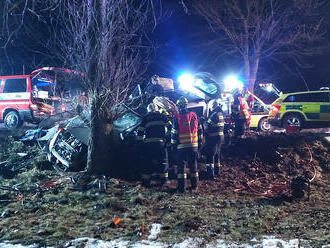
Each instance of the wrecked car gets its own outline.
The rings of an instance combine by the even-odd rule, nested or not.
[[[147,113],[147,107],[149,103],[153,102],[157,105],[173,115],[178,111],[174,103],[182,94],[189,98],[188,108],[197,112],[200,118],[207,117],[209,108],[207,108],[209,101],[216,98],[220,95],[220,88],[216,82],[204,76],[200,76],[200,81],[194,87],[194,91],[184,91],[179,88],[175,89],[173,81],[165,78],[153,77],[150,83],[142,90],[140,85],[137,85],[128,99],[118,107],[123,109],[122,114],[113,124],[110,141],[114,153],[118,158],[130,160],[123,163],[129,164],[135,157],[126,155],[134,152],[134,145],[136,133],[136,129],[140,124],[143,118]],[[55,135],[50,139],[48,156],[49,161],[53,162],[56,170],[64,171],[84,169],[80,166],[85,166],[85,162],[87,157],[87,149],[90,133],[90,129],[87,123],[90,116],[88,110],[85,110],[83,118],[81,115],[69,120],[65,126],[61,128],[59,126]]]

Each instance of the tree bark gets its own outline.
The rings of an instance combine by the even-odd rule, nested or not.
[[[101,115],[100,117],[99,110],[102,103],[101,99],[97,96],[92,96],[90,101],[91,115],[91,122],[90,124],[91,128],[89,144],[87,162],[87,172],[91,174],[101,174],[106,173],[105,165],[106,157],[105,158],[106,152],[106,142],[104,130],[104,120]]]
[[[248,87],[247,87],[250,92],[253,93],[254,93],[255,83],[257,78],[257,74],[259,66],[259,58],[255,58],[253,62],[253,63],[250,73],[250,77]]]

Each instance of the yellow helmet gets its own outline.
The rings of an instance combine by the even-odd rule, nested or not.
[[[187,98],[186,98],[182,96],[177,100],[176,104],[177,104],[179,108],[185,108],[187,106],[188,102]]]

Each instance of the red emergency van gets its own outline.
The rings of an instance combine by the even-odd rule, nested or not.
[[[79,90],[72,91],[72,85],[76,86],[79,84],[72,76],[81,76],[80,74],[74,71],[67,69],[52,67],[44,67],[34,71],[29,75],[0,76],[0,122],[4,122],[6,129],[13,130],[19,127],[24,122],[37,123],[46,118],[57,114],[61,114],[67,110],[68,103],[74,99],[73,96],[79,94]]]

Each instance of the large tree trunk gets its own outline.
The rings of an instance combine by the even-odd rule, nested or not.
[[[245,83],[248,88],[249,88],[250,74],[250,61],[248,55],[247,55],[243,57],[244,61],[244,67],[245,79]]]
[[[105,121],[100,111],[102,104],[102,99],[100,96],[101,83],[97,73],[99,70],[100,65],[99,64],[100,54],[93,51],[90,61],[88,72],[90,83],[93,86],[91,91],[89,92],[91,116],[91,121],[90,126],[91,130],[88,150],[87,165],[87,169],[88,173],[93,174],[100,174],[104,173],[105,150],[106,142],[105,143],[104,125]],[[90,21],[89,19],[88,36],[91,51],[95,47],[99,46],[98,38],[96,32],[102,20],[102,0],[95,0],[90,2],[90,13],[93,9],[96,17],[91,19],[91,14],[89,15]]]
[[[244,61],[245,77],[245,83],[248,90],[252,93],[254,93],[254,86],[256,81],[259,64],[259,58],[256,58],[252,59],[252,61],[248,58],[244,57]]]
[[[248,89],[251,93],[254,93],[255,83],[257,78],[257,74],[259,65],[259,58],[255,58],[252,65],[250,72],[250,76],[249,80]]]
[[[99,169],[98,169],[102,163],[102,146],[104,145],[101,140],[103,128],[102,129],[103,124],[102,121],[103,121],[98,112],[101,104],[100,101],[97,96],[93,96],[91,97],[90,97],[91,119],[90,127],[91,129],[89,144],[88,154],[87,165],[87,171],[92,174],[97,174],[99,173]]]

